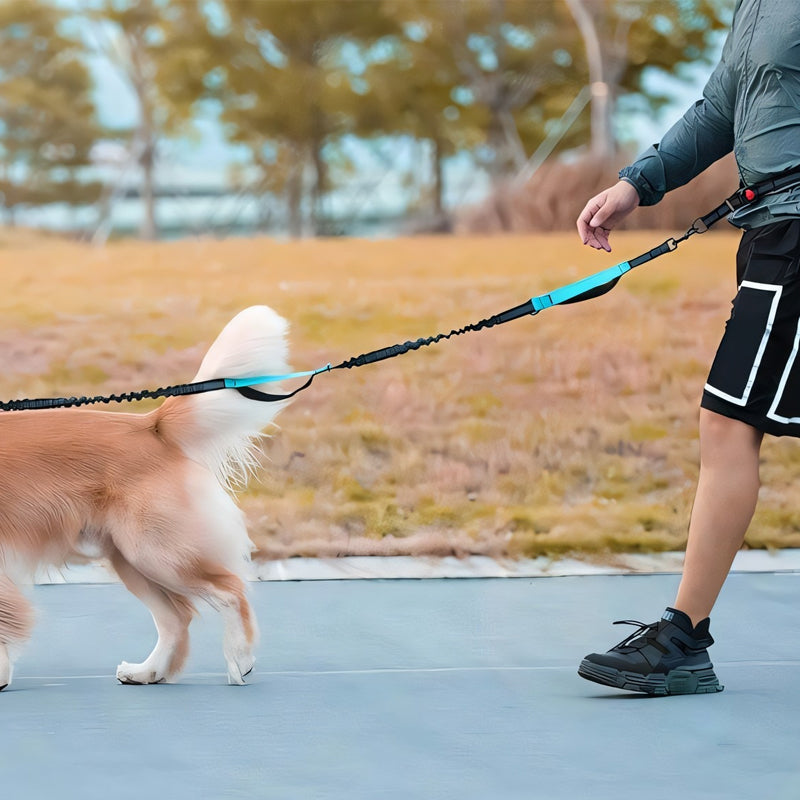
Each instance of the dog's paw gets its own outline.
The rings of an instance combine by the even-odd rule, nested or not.
[[[166,676],[160,674],[155,670],[148,668],[142,664],[130,664],[123,662],[117,667],[116,676],[117,680],[121,683],[131,685],[154,684],[162,683],[166,682]]]
[[[1,691],[9,686],[12,680],[13,672],[13,665],[9,656],[7,648],[0,642],[0,691]]]
[[[228,685],[244,685],[246,677],[252,672],[255,662],[255,658],[251,655],[245,655],[234,660],[228,659]]]

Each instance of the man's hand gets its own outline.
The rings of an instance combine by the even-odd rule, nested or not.
[[[590,199],[581,213],[577,221],[577,227],[583,243],[597,249],[601,249],[611,253],[611,247],[609,243],[609,233],[617,225],[632,211],[639,205],[639,197],[637,191],[629,182],[621,181]]]

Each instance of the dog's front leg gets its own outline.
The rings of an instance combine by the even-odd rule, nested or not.
[[[6,688],[11,682],[13,670],[13,654],[29,637],[33,622],[33,613],[30,605],[13,581],[7,575],[0,575],[0,690]]]
[[[13,671],[13,667],[7,646],[4,644],[0,643],[0,692],[11,683]]]

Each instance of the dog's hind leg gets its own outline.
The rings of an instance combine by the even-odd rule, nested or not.
[[[220,612],[224,623],[223,650],[227,666],[228,683],[241,685],[245,683],[244,679],[252,670],[255,663],[254,649],[258,638],[257,621],[246,595],[246,586],[240,577],[230,572],[208,568],[201,571],[202,576],[199,594],[214,608]]]
[[[144,662],[132,665],[123,661],[117,668],[116,677],[123,684],[149,684],[169,681],[181,671],[189,651],[189,637],[188,628],[195,610],[189,599],[166,589],[146,577],[127,561],[117,550],[111,557],[111,562],[120,578],[128,589],[145,604],[151,613],[157,630],[158,639],[154,649]]]
[[[30,605],[18,588],[10,578],[4,575],[0,575],[0,690],[6,688],[11,682],[13,670],[13,657],[12,652],[28,638],[33,624],[33,613]]]
[[[182,559],[178,564],[172,557],[178,586],[189,595],[206,601],[221,614],[224,623],[223,648],[229,683],[241,685],[254,666],[255,660],[254,650],[258,639],[257,620],[248,600],[246,581],[249,557],[252,545],[247,533],[243,514],[232,499],[209,473],[198,469],[191,477],[191,495],[203,500],[185,509],[183,515],[173,523],[171,549],[194,550],[193,557]],[[166,586],[173,585],[164,573],[169,555],[165,553],[157,564]],[[161,578],[148,571],[148,575],[162,583]]]
[[[114,544],[124,562],[137,574],[128,586],[152,609],[161,639],[161,624],[155,612],[163,606],[162,596],[180,595],[185,601],[203,599],[222,615],[224,626],[223,648],[229,683],[242,684],[255,663],[254,650],[257,638],[257,622],[247,598],[245,578],[251,544],[247,534],[243,516],[232,499],[210,473],[198,466],[186,465],[185,483],[172,485],[168,492],[165,488],[172,476],[164,476],[159,485],[162,494],[149,504],[147,518],[135,530],[127,519],[114,528]],[[134,679],[148,677],[153,661],[149,660],[131,670],[121,665],[120,675]],[[163,651],[157,646],[152,659]]]
[[[258,628],[255,614],[247,598],[246,574],[252,544],[248,536],[243,515],[232,499],[213,479],[200,475],[194,491],[204,499],[200,513],[187,522],[194,541],[203,541],[198,560],[184,571],[182,584],[193,588],[193,593],[206,601],[221,614],[224,624],[223,647],[229,684],[244,684],[244,678],[252,671],[255,661],[254,651],[258,638]]]

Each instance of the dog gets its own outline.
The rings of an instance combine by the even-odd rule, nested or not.
[[[11,684],[13,663],[33,626],[33,609],[17,585],[41,565],[65,565],[78,554],[106,557],[123,583],[151,612],[159,639],[143,663],[120,663],[115,675],[122,684],[149,684],[174,681],[182,670],[189,650],[188,626],[201,599],[220,612],[224,622],[223,647],[229,684],[242,684],[254,665],[258,625],[247,598],[246,575],[253,546],[231,489],[255,470],[260,437],[287,401],[263,402],[246,398],[233,388],[198,394],[170,397],[151,413],[137,414],[71,408],[0,413],[0,690]],[[267,306],[252,306],[228,322],[205,356],[193,381],[286,374],[288,323]]]

